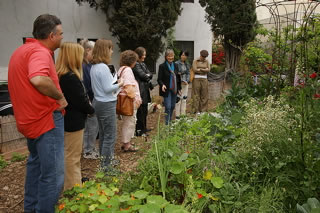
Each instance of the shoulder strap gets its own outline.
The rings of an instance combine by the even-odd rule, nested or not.
[[[128,66],[124,66],[122,70],[120,72],[119,77],[121,77],[122,73]]]

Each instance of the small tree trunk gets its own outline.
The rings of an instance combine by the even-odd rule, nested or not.
[[[242,53],[241,52],[238,48],[236,48],[228,43],[229,42],[224,42],[225,57],[226,67],[227,70],[238,71],[240,59]]]

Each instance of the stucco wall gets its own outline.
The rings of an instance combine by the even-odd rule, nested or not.
[[[175,36],[176,40],[183,41],[194,41],[194,52],[195,57],[200,57],[200,50],[204,49],[208,50],[209,54],[208,59],[211,63],[212,59],[211,55],[212,49],[212,34],[210,26],[205,20],[205,13],[204,8],[201,7],[198,0],[194,0],[195,3],[183,3],[182,6],[183,10],[181,16],[179,16],[178,20],[175,27]]]
[[[114,44],[116,43],[116,39],[112,38],[105,20],[106,20],[105,16],[101,11],[97,11],[89,7],[87,3],[80,7],[74,0],[1,0],[0,3],[0,70],[0,80],[6,77],[6,73],[5,72],[11,55],[14,50],[22,44],[22,37],[32,37],[33,22],[38,15],[46,13],[54,14],[61,19],[64,33],[64,37],[63,41],[72,41],[76,42],[78,38],[101,38],[101,37],[112,40]],[[113,62],[115,65],[119,65],[119,48],[115,45],[113,58]],[[58,50],[54,52],[58,55]]]
[[[102,38],[111,39],[115,45],[112,62],[118,69],[119,59],[119,49],[116,44],[116,39],[112,37],[107,25],[105,16],[101,11],[90,8],[87,3],[80,6],[73,0],[0,0],[0,80],[7,79],[7,68],[10,57],[13,51],[22,44],[22,37],[32,37],[32,33],[33,23],[36,17],[41,14],[48,13],[56,15],[61,19],[64,33],[64,37],[63,41],[72,41],[76,42],[78,38]],[[198,57],[200,50],[207,49],[210,54],[208,58],[211,61],[212,34],[210,30],[210,26],[205,22],[205,13],[203,8],[199,5],[198,0],[195,0],[195,3],[182,3],[183,11],[177,22],[175,29],[175,39],[181,41],[194,41],[194,47],[195,57]],[[164,61],[162,55],[157,62],[157,66]],[[58,50],[54,53],[58,55]]]
[[[175,28],[175,40],[180,41],[194,41],[194,54],[195,58],[200,56],[200,50],[204,49],[208,50],[209,54],[208,59],[211,64],[212,58],[212,39],[213,39],[211,30],[209,24],[205,22],[205,13],[204,8],[201,7],[198,0],[195,0],[194,3],[182,3],[182,8],[183,8],[182,12],[177,21]],[[157,62],[157,70],[159,64],[164,62],[164,56],[160,56]]]

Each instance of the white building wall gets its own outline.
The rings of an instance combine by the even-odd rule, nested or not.
[[[177,41],[194,41],[194,54],[195,58],[200,56],[200,51],[204,49],[208,51],[209,53],[208,59],[211,64],[212,58],[212,40],[213,38],[210,25],[205,21],[205,11],[203,7],[201,7],[198,0],[195,0],[194,3],[182,3],[183,10],[181,16],[179,16],[178,20],[175,27],[175,37]]]
[[[14,50],[23,43],[22,38],[25,37],[32,37],[33,21],[41,14],[47,13],[55,15],[61,19],[64,33],[64,37],[63,41],[69,41],[76,42],[78,38],[102,38],[111,39],[114,44],[114,52],[112,62],[114,65],[118,66],[119,62],[119,49],[116,44],[116,39],[112,37],[107,24],[105,15],[100,11],[89,7],[87,3],[80,6],[73,0],[0,0],[0,76],[0,80],[7,79],[7,68],[10,57]],[[57,57],[58,50],[55,53]]]
[[[208,59],[211,64],[212,58],[212,38],[213,40],[211,29],[209,24],[205,20],[205,13],[204,8],[201,7],[198,0],[195,0],[194,3],[182,3],[182,7],[183,9],[181,14],[178,19],[174,29],[175,31],[175,41],[194,41],[194,57],[196,58],[200,56],[200,50],[206,49],[209,53]],[[157,62],[157,70],[159,64],[164,62],[164,56],[160,56]]]
[[[76,42],[78,38],[102,38],[111,39],[114,44],[114,50],[112,62],[117,69],[119,66],[119,49],[116,44],[117,40],[112,37],[107,24],[105,14],[101,11],[90,8],[88,4],[84,4],[80,6],[73,0],[0,0],[0,80],[7,80],[7,68],[10,57],[14,50],[23,44],[23,37],[32,37],[32,33],[33,23],[37,16],[47,13],[55,15],[61,19],[64,33],[64,37],[63,41],[71,41]],[[179,16],[175,29],[175,39],[179,41],[194,41],[194,56],[199,58],[200,50],[205,49],[209,52],[209,60],[211,63],[212,35],[209,24],[205,23],[205,12],[197,0],[193,3],[182,3],[183,10],[181,16]],[[158,65],[164,61],[164,57],[162,55],[158,61],[156,69],[158,69]],[[54,52],[57,57],[58,50]]]

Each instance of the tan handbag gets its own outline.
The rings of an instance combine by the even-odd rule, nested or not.
[[[194,78],[195,73],[194,72],[192,66],[190,69],[190,82],[192,82]]]

